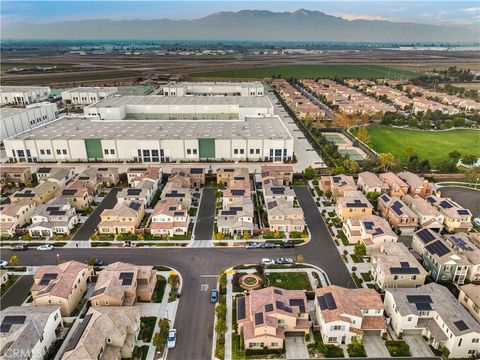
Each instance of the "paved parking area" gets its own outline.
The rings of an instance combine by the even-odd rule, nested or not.
[[[11,306],[21,306],[30,294],[30,288],[33,283],[33,276],[29,275],[24,275],[19,278],[5,293],[0,300],[0,309],[3,310]]]
[[[403,335],[403,339],[410,347],[410,352],[413,358],[414,357],[431,357],[435,355],[433,353],[421,335]]]
[[[386,347],[384,342],[380,336],[367,335],[363,337],[364,347],[368,357],[381,358],[390,358],[390,355]]]
[[[308,359],[309,355],[307,347],[303,336],[288,337],[288,335],[285,339],[286,359]]]
[[[462,206],[470,210],[474,217],[480,217],[480,191],[472,189],[459,187],[443,187],[439,189],[441,190],[442,196],[451,198]]]

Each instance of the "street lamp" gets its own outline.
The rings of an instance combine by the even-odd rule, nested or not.
[[[58,262],[60,265],[60,257],[59,253],[56,254]]]

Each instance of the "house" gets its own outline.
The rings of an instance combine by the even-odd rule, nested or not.
[[[126,171],[127,177],[127,181],[130,187],[137,187],[138,183],[147,179],[152,181],[156,183],[157,187],[155,188],[155,192],[157,191],[161,176],[162,172],[161,168],[139,167],[131,167]]]
[[[177,235],[184,235],[188,233],[189,219],[188,211],[185,206],[173,199],[169,198],[158,201],[154,208],[151,216],[152,220],[149,228],[152,235],[159,236],[166,235],[170,236]]]
[[[427,273],[422,266],[404,244],[400,242],[382,243],[378,249],[370,250],[371,260],[371,273],[375,283],[380,289],[403,287],[417,287],[423,285],[426,279]]]
[[[398,237],[392,230],[388,222],[384,218],[374,215],[367,215],[360,217],[351,217],[346,220],[343,225],[343,230],[350,244],[355,244],[361,241],[370,249],[377,248],[384,243],[397,242]]]
[[[400,172],[396,174],[400,178],[406,182],[409,188],[408,192],[412,196],[418,195],[422,198],[426,198],[426,197],[431,195],[433,188],[431,183],[415,174],[410,172]]]
[[[379,178],[389,186],[390,190],[388,191],[388,195],[394,197],[402,197],[408,193],[409,186],[401,179],[398,176],[391,172],[386,172],[388,173],[383,173],[379,175]]]
[[[61,197],[67,201],[70,205],[70,206],[75,208],[75,210],[80,211],[88,209],[93,202],[93,198],[92,193],[85,182],[80,180],[76,180],[69,183],[61,192]]]
[[[344,175],[342,174],[332,176],[321,176],[319,183],[320,187],[324,192],[331,191],[334,199],[345,196],[343,195],[348,192],[357,190],[357,186],[354,181],[353,177]]]
[[[284,200],[279,199],[266,203],[269,227],[270,231],[279,231],[287,233],[291,232],[303,232],[305,229],[305,223],[303,210],[299,207],[295,207],[290,203]]]
[[[115,205],[113,209],[104,209],[100,215],[101,221],[98,226],[98,230],[100,234],[133,234],[140,224],[144,216],[145,211],[143,203],[138,201],[124,201]]]
[[[73,182],[76,183],[83,183],[92,194],[96,194],[100,185],[97,178],[96,174],[92,172],[87,170],[87,171],[80,174]]]
[[[387,289],[384,302],[387,315],[390,319],[390,324],[397,335],[421,335],[428,339],[428,343],[434,348],[440,350],[445,347],[449,352],[449,358],[468,358],[478,356],[480,336],[480,326],[451,293],[446,287],[435,283],[431,283],[417,288],[405,288]]]
[[[25,188],[16,192],[10,196],[10,201],[14,202],[26,199],[30,199],[37,205],[44,204],[50,200],[54,197],[58,189],[58,185],[52,182],[47,181],[40,184],[33,188]]]
[[[75,330],[75,332],[66,345],[64,355],[60,358],[64,360],[91,359],[127,359],[132,358],[133,352],[140,327],[140,314],[137,307],[94,307],[89,309],[82,322]]]
[[[118,168],[114,167],[101,167],[97,168],[89,168],[82,173],[82,176],[96,176],[98,184],[104,187],[112,187],[118,184],[119,178]]]
[[[152,295],[154,291],[157,279],[155,269],[151,266],[139,266],[127,263],[119,262],[115,262],[105,267],[99,274],[93,293],[89,299],[93,307],[114,306],[131,306],[135,304],[137,300],[144,301],[151,301]]]
[[[225,186],[231,186],[232,182],[249,179],[249,172],[248,168],[219,168],[217,172],[216,178],[217,184],[222,184]]]
[[[294,173],[292,165],[261,165],[261,173],[262,181],[268,180],[272,180],[276,186],[287,186],[291,184],[293,180],[293,173]]]
[[[155,180],[145,179],[136,184],[136,186],[132,188],[123,188],[121,191],[117,193],[117,200],[119,204],[125,201],[138,201],[143,203],[145,207],[149,206],[158,188],[158,184]]]
[[[335,211],[338,217],[343,221],[350,218],[362,217],[368,215],[372,214],[373,208],[372,204],[368,200],[360,191],[355,190],[351,191],[345,192],[343,197],[338,198],[335,207]]]
[[[480,281],[480,248],[476,245],[474,243],[466,233],[457,233],[455,234],[445,235],[444,238],[446,242],[455,252],[463,255],[467,258],[471,265],[468,270],[467,279],[471,282],[476,282]]]
[[[471,265],[466,256],[460,253],[456,253],[439,235],[428,229],[421,229],[414,234],[412,241],[412,248],[422,256],[424,266],[435,282],[451,282],[463,284],[467,276]]]
[[[384,308],[380,295],[373,289],[351,289],[343,288],[335,285],[331,285],[326,287],[315,289],[315,312],[316,320],[319,325],[322,338],[324,343],[337,345],[344,344],[350,344],[353,337],[361,339],[365,335],[375,335],[382,336],[385,332],[387,327],[383,314]]]
[[[376,174],[369,172],[362,172],[358,174],[357,186],[366,194],[375,192],[381,194],[388,192],[390,188],[388,184],[382,181]]]
[[[263,184],[263,193],[264,199],[266,203],[277,199],[281,199],[287,201],[293,205],[295,198],[295,193],[293,189],[289,187],[283,186],[278,186],[273,183],[274,182],[270,180]]]
[[[181,183],[177,181],[170,181],[163,187],[160,199],[173,199],[187,208],[190,208],[192,200],[190,188],[188,187],[183,187]]]
[[[460,302],[469,312],[476,320],[476,321],[480,323],[480,289],[479,285],[475,284],[467,284],[458,287],[459,291],[458,299]]]
[[[168,181],[176,181],[177,178],[183,178],[187,179],[189,183],[189,187],[200,187],[205,185],[205,173],[204,168],[172,168],[170,176]]]
[[[0,353],[3,360],[16,360],[20,359],[43,360],[45,355],[55,342],[59,336],[63,328],[62,318],[59,306],[45,306],[41,307],[25,306],[11,306],[1,311],[0,316],[0,325],[1,329],[0,336]]]
[[[70,205],[68,201],[61,197],[53,199],[47,203],[36,207],[31,216],[32,223],[28,228],[29,236],[49,238],[55,235],[70,235],[71,231],[78,222],[78,218],[76,214],[75,208]]]
[[[56,265],[47,265],[38,267],[33,279],[33,284],[30,289],[33,300],[31,305],[38,306],[47,306],[53,304],[59,306],[62,316],[66,317],[70,316],[79,304],[87,289],[88,282],[93,274],[93,267],[73,260]]]
[[[238,331],[243,334],[244,345],[245,349],[281,349],[284,347],[285,333],[301,335],[302,338],[310,332],[310,325],[305,292],[298,290],[287,290],[271,287],[262,289],[249,291],[246,295],[242,296],[236,298],[236,314],[238,326]]]
[[[46,167],[40,167],[36,172],[37,178],[40,184],[45,181],[50,181],[56,183],[59,188],[64,187],[70,180],[74,178],[75,174],[75,168],[66,168],[60,167],[56,168]]]
[[[242,235],[246,233],[253,236],[254,223],[253,225],[254,212],[252,198],[242,197],[244,198],[238,198],[233,202],[228,204],[221,210],[217,216],[217,225],[218,231],[224,234],[235,235]]]
[[[378,207],[383,217],[387,219],[394,229],[400,232],[401,235],[410,235],[419,227],[419,219],[416,213],[407,206],[403,201],[396,197],[391,197],[387,194],[383,194],[378,199]]]
[[[251,195],[251,186],[249,178],[239,181],[235,181],[232,185],[224,190],[222,194],[222,203],[224,210],[230,204],[238,199],[245,197],[250,199]]]
[[[444,215],[437,209],[433,206],[426,200],[417,195],[412,196],[412,195],[407,194],[402,199],[417,215],[419,219],[419,223],[421,228],[427,228],[437,230],[443,229]]]
[[[32,175],[30,167],[24,166],[26,167],[11,167],[2,165],[1,172],[0,170],[1,182],[2,184],[9,185],[9,184],[13,186],[18,187],[24,186],[28,184],[32,181]]]
[[[0,205],[0,237],[12,237],[15,233],[15,229],[22,227],[30,222],[32,214],[35,208],[35,204],[32,200],[27,199],[7,204]]]
[[[473,226],[471,222],[472,216],[471,211],[461,206],[457,203],[450,199],[437,197],[437,196],[432,195],[425,198],[428,202],[439,210],[444,216],[444,224],[449,232],[469,232]]]

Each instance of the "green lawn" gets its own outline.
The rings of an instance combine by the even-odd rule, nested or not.
[[[438,131],[439,132],[377,127],[369,127],[368,130],[372,138],[372,146],[375,151],[380,152],[389,152],[402,160],[406,160],[405,148],[411,147],[414,149],[413,153],[419,156],[420,159],[428,159],[433,166],[442,160],[448,159],[448,153],[455,150],[463,154],[472,154],[480,157],[480,131],[476,130],[460,130]]]
[[[273,272],[266,276],[270,281],[270,286],[272,286],[289,290],[312,290],[310,282],[308,276],[305,272],[282,272],[284,273]]]
[[[322,65],[295,65],[268,67],[247,69],[219,71],[211,72],[203,72],[191,74],[191,79],[199,80],[210,79],[258,79],[269,78],[273,76],[280,76],[284,78],[293,77],[300,79],[305,78],[331,78],[335,77],[342,78],[361,78],[374,79],[389,76],[389,78],[411,78],[416,76],[415,72],[377,65],[336,65],[324,64]]]

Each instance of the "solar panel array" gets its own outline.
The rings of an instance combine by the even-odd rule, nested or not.
[[[367,221],[363,222],[364,225],[367,230],[369,230],[373,229],[374,223],[372,222]]]
[[[455,321],[454,324],[457,328],[459,331],[463,331],[468,329],[468,325],[462,320],[458,320],[460,321]]]
[[[439,206],[445,209],[448,209],[453,207],[453,206],[449,201],[445,200],[444,200],[440,202]]]
[[[403,214],[403,211],[400,209],[404,206],[398,201],[395,201],[393,205],[391,207],[392,210],[399,216]]]
[[[64,210],[59,210],[57,211],[52,211],[51,210],[50,215],[58,216],[62,216],[66,214],[66,211]]]
[[[260,325],[264,323],[263,313],[261,312],[257,313],[256,312],[254,316],[255,318],[255,325]]]
[[[280,195],[280,194],[284,194],[285,192],[285,188],[281,187],[272,187],[271,189],[273,194]]]
[[[273,309],[273,304],[266,304],[265,307],[265,311],[268,312],[269,312],[273,311],[274,307]]]
[[[122,286],[131,285],[133,280],[134,274],[133,272],[123,272],[119,274],[119,279],[122,280]]]
[[[450,250],[442,241],[438,240],[426,246],[426,250],[431,254],[435,254],[441,257],[451,252],[450,251]]]
[[[202,168],[191,168],[190,171],[191,174],[203,174],[204,169]]]
[[[245,190],[241,189],[235,189],[231,190],[232,195],[237,196],[241,196],[245,195]]]
[[[138,195],[141,193],[141,189],[131,188],[132,189],[127,189],[127,195],[133,196]]]
[[[420,272],[418,268],[416,267],[391,267],[390,270],[391,274],[397,275],[402,274],[420,274]]]
[[[277,206],[277,202],[275,201],[271,201],[273,202],[269,202],[267,205],[268,209],[271,209]]]
[[[51,169],[52,168],[46,167],[41,167],[43,168],[39,168],[37,171],[37,173],[41,174],[50,173]]]
[[[68,195],[66,196],[73,195],[78,191],[75,189],[66,189],[62,191],[62,195]]]
[[[429,243],[430,242],[436,238],[434,234],[428,229],[423,229],[417,232],[416,233],[417,237],[419,237],[421,241],[425,244]]]
[[[237,315],[237,320],[241,320],[245,319],[245,297],[241,297],[237,299],[237,305],[236,309]]]
[[[141,204],[136,202],[131,202],[133,203],[130,203],[129,207],[135,210],[139,210],[141,206]]]
[[[459,209],[461,210],[457,210],[457,213],[460,215],[470,215],[470,211],[465,209]]]
[[[45,273],[42,277],[42,278],[39,283],[39,285],[48,285],[51,280],[55,280],[57,278],[58,274],[54,273]]]
[[[417,310],[420,311],[427,311],[432,310],[432,307],[433,301],[429,295],[407,295],[407,301],[412,304],[415,304]]]
[[[0,326],[0,333],[4,333],[9,332],[12,325],[21,325],[25,322],[26,318],[26,316],[20,315],[9,315],[5,316]]]
[[[452,243],[453,243],[461,249],[461,250],[466,251],[473,251],[473,248],[468,245],[462,238],[455,236],[451,236],[450,239]]]
[[[322,296],[317,297],[317,300],[322,311],[323,310],[333,310],[337,308],[335,300],[333,297],[332,293],[328,292]]]

